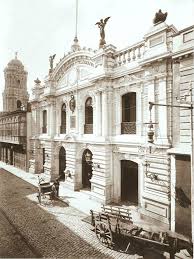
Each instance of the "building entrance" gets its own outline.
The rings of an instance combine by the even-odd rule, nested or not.
[[[61,180],[65,180],[65,175],[64,171],[66,168],[66,152],[64,148],[65,147],[61,147],[59,153],[59,175]]]
[[[138,204],[138,164],[132,161],[126,160],[121,160],[121,201],[127,201],[134,204]]]
[[[82,186],[83,188],[91,190],[91,184],[90,180],[92,177],[92,152],[88,149],[87,149],[83,152],[82,159]]]
[[[181,234],[191,237],[191,167],[190,156],[182,155],[176,155],[176,182],[175,191],[176,195],[175,216],[175,231]]]

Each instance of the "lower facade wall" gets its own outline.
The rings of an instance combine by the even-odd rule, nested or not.
[[[80,143],[72,141],[56,141],[42,140],[39,144],[39,149],[37,149],[34,160],[31,160],[31,169],[37,167],[40,173],[41,169],[51,179],[56,179],[59,175],[59,154],[61,146],[65,149],[66,159],[66,166],[64,171],[65,177],[64,185],[69,188],[75,191],[84,191],[82,180],[83,169],[82,165],[83,161],[83,154],[86,149],[90,150],[92,154],[92,177],[90,180],[91,185],[87,192],[91,198],[105,204],[113,202],[118,204],[122,202],[122,191],[121,180],[122,176],[121,171],[121,165],[123,160],[128,161],[137,165],[138,183],[138,190],[137,205],[139,212],[143,215],[149,216],[169,225],[170,213],[170,159],[168,155],[165,155],[165,150],[158,150],[158,153],[154,155],[150,154],[145,157],[145,155],[138,152],[138,148],[122,146],[118,146],[116,150],[112,145],[98,144]],[[43,157],[42,150],[44,150],[44,159]]]

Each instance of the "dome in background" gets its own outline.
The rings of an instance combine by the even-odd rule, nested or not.
[[[15,56],[15,59],[12,59],[8,64],[5,70],[9,69],[16,70],[14,69],[18,70],[19,69],[20,70],[24,70],[24,67],[22,63],[18,58],[17,60],[17,53]]]

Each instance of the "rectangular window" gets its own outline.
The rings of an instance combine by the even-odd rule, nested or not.
[[[45,109],[43,112],[43,122],[42,133],[47,133],[47,112]]]
[[[183,41],[184,43],[189,41],[194,40],[194,30],[189,32],[188,32],[184,34],[183,35]]]
[[[76,117],[75,116],[71,116],[70,119],[70,126],[71,128],[75,128],[76,122]]]
[[[134,92],[130,92],[132,93],[128,93],[122,96],[122,117],[121,130],[121,134],[136,134],[136,93]]]
[[[150,41],[150,47],[152,47],[162,44],[164,41],[163,35],[160,35],[160,36],[150,39],[149,43]]]

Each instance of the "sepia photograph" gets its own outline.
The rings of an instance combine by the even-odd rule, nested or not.
[[[98,259],[193,259],[194,225],[194,35],[194,0],[0,0],[0,258]]]

